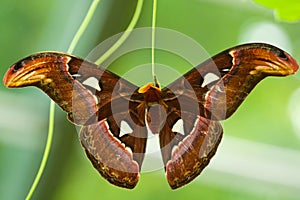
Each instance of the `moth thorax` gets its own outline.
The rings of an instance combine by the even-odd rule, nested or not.
[[[165,109],[162,105],[158,104],[156,104],[154,105],[149,107],[146,111],[146,118],[147,124],[149,128],[153,134],[158,134],[163,127],[166,121],[167,114]]]

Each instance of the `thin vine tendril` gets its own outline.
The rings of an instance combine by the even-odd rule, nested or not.
[[[44,152],[40,166],[36,176],[30,189],[25,199],[30,200],[37,186],[44,171],[48,158],[51,148],[52,141],[53,137],[54,128],[55,110],[55,103],[52,99],[50,103],[49,114],[49,120],[48,133],[47,140]],[[77,32],[76,33],[68,49],[68,53],[72,53],[75,47],[90,21],[93,15],[100,0],[94,0],[91,5],[88,11],[86,16]]]
[[[45,168],[51,148],[51,146],[53,135],[54,130],[55,108],[55,102],[51,100],[49,111],[49,120],[48,135],[44,153],[38,172],[30,189],[26,197],[26,200],[30,200],[37,186]],[[135,26],[140,16],[144,0],[138,0],[135,12],[133,17],[125,32],[117,42],[101,57],[96,61],[96,64],[100,64],[112,54],[128,37],[131,31]],[[68,48],[67,53],[72,54],[79,40],[86,29],[100,1],[101,0],[94,0],[91,5],[81,25],[75,35]]]
[[[155,58],[154,60],[155,56],[154,52],[155,50],[155,33],[156,21],[157,5],[157,0],[153,0],[153,5],[152,22],[152,30],[151,47],[151,62],[152,76],[154,77],[154,81],[156,85],[157,83],[155,72]]]
[[[144,0],[138,0],[136,7],[135,12],[131,20],[131,21],[126,29],[123,33],[121,37],[102,55],[95,63],[98,65],[102,64],[105,60],[113,54],[124,42],[127,39],[131,32],[134,28],[135,27],[140,16],[140,15],[143,5]]]

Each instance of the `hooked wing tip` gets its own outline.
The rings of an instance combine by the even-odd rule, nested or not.
[[[294,74],[298,71],[299,67],[299,65],[295,59],[293,57],[286,53],[286,55],[288,59],[290,62],[290,66],[292,70],[292,74]]]
[[[6,87],[9,87],[10,83],[10,79],[9,74],[11,74],[11,72],[12,68],[9,68],[9,69],[5,74],[3,78],[3,82]]]
[[[10,88],[13,87],[17,87],[16,83],[16,79],[19,74],[20,74],[22,70],[21,71],[19,67],[17,71],[16,68],[17,64],[15,64],[11,66],[5,74],[3,78],[3,82],[5,86]]]

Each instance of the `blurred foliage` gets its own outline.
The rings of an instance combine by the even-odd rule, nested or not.
[[[282,20],[291,21],[296,21],[300,20],[300,2],[297,0],[284,0],[286,1],[278,0],[253,0],[257,3],[267,7],[275,10],[277,17]]]
[[[185,198],[197,199],[297,199],[300,194],[298,185],[293,186],[252,179],[237,173],[231,174],[225,171],[212,169],[211,166],[217,158],[212,159],[211,165],[194,181],[182,189],[171,191],[163,175],[163,170],[141,174],[141,179],[135,190],[129,191],[115,187],[101,177],[86,158],[78,140],[74,126],[67,121],[64,113],[57,108],[55,132],[53,147],[46,169],[33,199],[101,199],[120,198],[125,199],[181,199]],[[214,0],[165,0],[158,2],[157,26],[175,30],[188,36],[202,45],[209,55],[213,55],[227,48],[246,41],[241,40],[243,33],[248,33],[248,28],[259,23],[269,23],[281,30],[286,38],[279,44],[275,33],[266,28],[262,30],[267,36],[267,40],[255,34],[255,41],[261,41],[289,47],[288,51],[298,60],[300,60],[300,28],[299,23],[290,24],[274,20],[271,10],[258,7],[249,1],[237,0],[218,1]],[[28,191],[39,165],[46,138],[49,98],[35,88],[17,89],[7,89],[0,83],[0,115],[1,119],[0,128],[0,199],[23,199]],[[8,67],[23,57],[39,51],[65,51],[84,16],[91,2],[79,0],[28,1],[8,0],[0,0],[0,24],[1,28],[0,39],[0,73],[2,77]],[[299,85],[299,74],[293,77],[281,78],[268,78],[258,85],[234,115],[224,123],[225,135],[260,143],[269,144],[296,152],[300,150],[299,133],[293,128],[288,110],[290,98]],[[84,58],[99,43],[112,36],[123,31],[127,26],[134,12],[136,1],[124,0],[102,0],[92,21],[74,53]],[[151,61],[150,51],[146,50],[131,52],[114,61],[108,69],[120,75],[131,77],[130,81],[137,82],[140,76],[125,74],[133,68]],[[193,66],[184,59],[164,51],[156,51],[156,61],[183,73]],[[137,27],[151,27],[152,1],[146,0]],[[221,156],[223,151],[222,144],[227,144],[228,138],[224,137],[217,154]],[[255,170],[262,176],[271,169],[262,167]],[[231,167],[238,169],[241,161],[237,160]],[[279,175],[285,180],[285,170]],[[245,149],[251,153],[253,149]],[[296,180],[300,174],[295,174]],[[240,153],[237,148],[235,153]]]

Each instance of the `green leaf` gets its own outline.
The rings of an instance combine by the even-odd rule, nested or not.
[[[277,18],[279,18],[280,20],[291,21],[296,21],[300,20],[300,1],[298,0],[252,0],[256,3],[268,8],[274,9]]]

